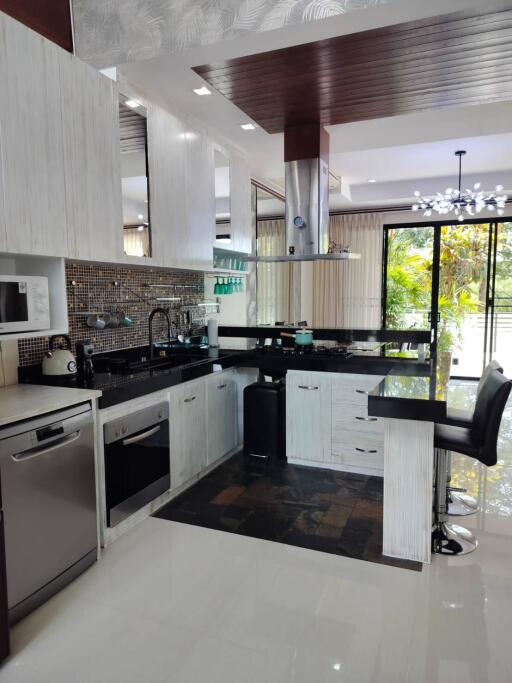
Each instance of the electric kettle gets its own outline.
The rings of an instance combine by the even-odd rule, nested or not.
[[[42,374],[48,376],[52,376],[75,375],[77,371],[77,366],[75,357],[71,352],[71,342],[68,335],[53,335],[49,341],[49,348],[43,357],[42,366]],[[57,342],[56,340],[62,340]]]

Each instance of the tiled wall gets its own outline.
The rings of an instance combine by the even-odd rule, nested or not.
[[[69,325],[69,333],[73,347],[77,340],[89,339],[93,342],[96,351],[108,351],[148,344],[148,316],[153,307],[160,306],[168,309],[174,322],[179,323],[179,314],[182,306],[192,305],[204,300],[204,277],[202,273],[191,271],[175,271],[90,264],[81,262],[68,262],[66,267]],[[123,311],[134,321],[131,327],[106,328],[99,330],[89,328],[86,321],[88,312],[100,313]],[[19,341],[19,364],[23,366],[39,363],[48,347],[48,337],[40,337]],[[164,340],[167,334],[166,325],[161,317],[156,317],[153,328],[155,341]],[[198,330],[204,323],[204,309],[196,308],[191,311],[193,330]],[[156,297],[180,297],[181,303],[158,302]],[[177,287],[151,288],[155,284],[171,284]],[[180,326],[180,333],[185,330]]]

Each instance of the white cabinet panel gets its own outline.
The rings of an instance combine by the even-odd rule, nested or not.
[[[205,132],[197,131],[188,132],[186,140],[186,152],[187,172],[186,176],[187,192],[188,255],[191,266],[196,269],[205,269],[212,268],[213,260],[213,252],[212,247],[215,240],[215,184],[213,149],[211,141]]]
[[[181,385],[170,391],[171,450],[170,454],[171,468],[171,489],[174,489],[201,472],[206,467],[207,445],[207,426],[205,381]]]
[[[231,228],[232,241],[230,247],[231,250],[250,253],[252,248],[252,226],[251,203],[251,178],[249,166],[247,162],[240,154],[233,152],[230,156]]]
[[[228,372],[210,374],[207,380],[207,399],[208,433],[207,465],[210,465],[234,449],[238,445],[237,414],[237,405],[236,384],[232,374]]]
[[[4,186],[3,190],[6,233],[5,248],[8,252],[63,256],[67,255],[67,225],[64,189],[64,162],[62,148],[62,128],[59,65],[64,51],[0,12],[0,116],[1,148]]]
[[[289,371],[286,378],[286,423],[287,457],[293,459],[314,461],[319,463],[331,461],[331,377],[328,373]]]
[[[215,232],[214,166],[211,140],[204,131],[193,130],[178,118],[159,107],[152,105],[148,111],[148,147],[151,223],[154,258],[158,264],[169,267],[200,269],[212,268],[212,248]]]
[[[123,257],[122,232],[122,212],[117,89],[112,81],[70,55],[63,53],[60,61],[63,144],[67,220],[70,233],[69,255],[73,258],[106,261],[120,261]]]
[[[179,119],[159,107],[151,105],[148,110],[148,148],[150,203],[153,256],[158,264],[169,267],[186,267],[188,263],[187,201],[186,194],[186,158],[187,148],[185,127]]]

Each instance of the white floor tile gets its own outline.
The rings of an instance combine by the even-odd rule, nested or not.
[[[0,683],[338,683],[510,683],[512,675],[512,417],[510,408],[502,429],[499,466],[487,470],[462,457],[454,459],[454,479],[479,498],[483,511],[461,522],[475,530],[481,544],[475,553],[461,558],[436,557],[421,573],[350,559],[158,519],[148,519],[108,548],[101,562],[13,629],[13,655],[0,671]]]

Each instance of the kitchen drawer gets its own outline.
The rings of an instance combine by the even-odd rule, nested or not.
[[[332,423],[333,427],[333,437],[338,434],[341,436],[346,432],[350,432],[366,434],[374,434],[383,438],[384,434],[384,421],[380,419],[367,416],[364,410],[360,410],[355,414],[337,414],[333,411]]]
[[[367,405],[368,393],[374,389],[384,377],[379,376],[357,375],[343,375],[341,379],[337,377],[332,381],[332,395],[333,405],[337,405],[349,403],[363,405]]]
[[[383,469],[383,452],[384,448],[382,439],[376,439],[375,441],[365,438],[358,439],[357,435],[352,438],[341,443],[335,443],[333,440],[332,453],[332,463],[337,464],[350,466],[352,468],[372,468]]]

